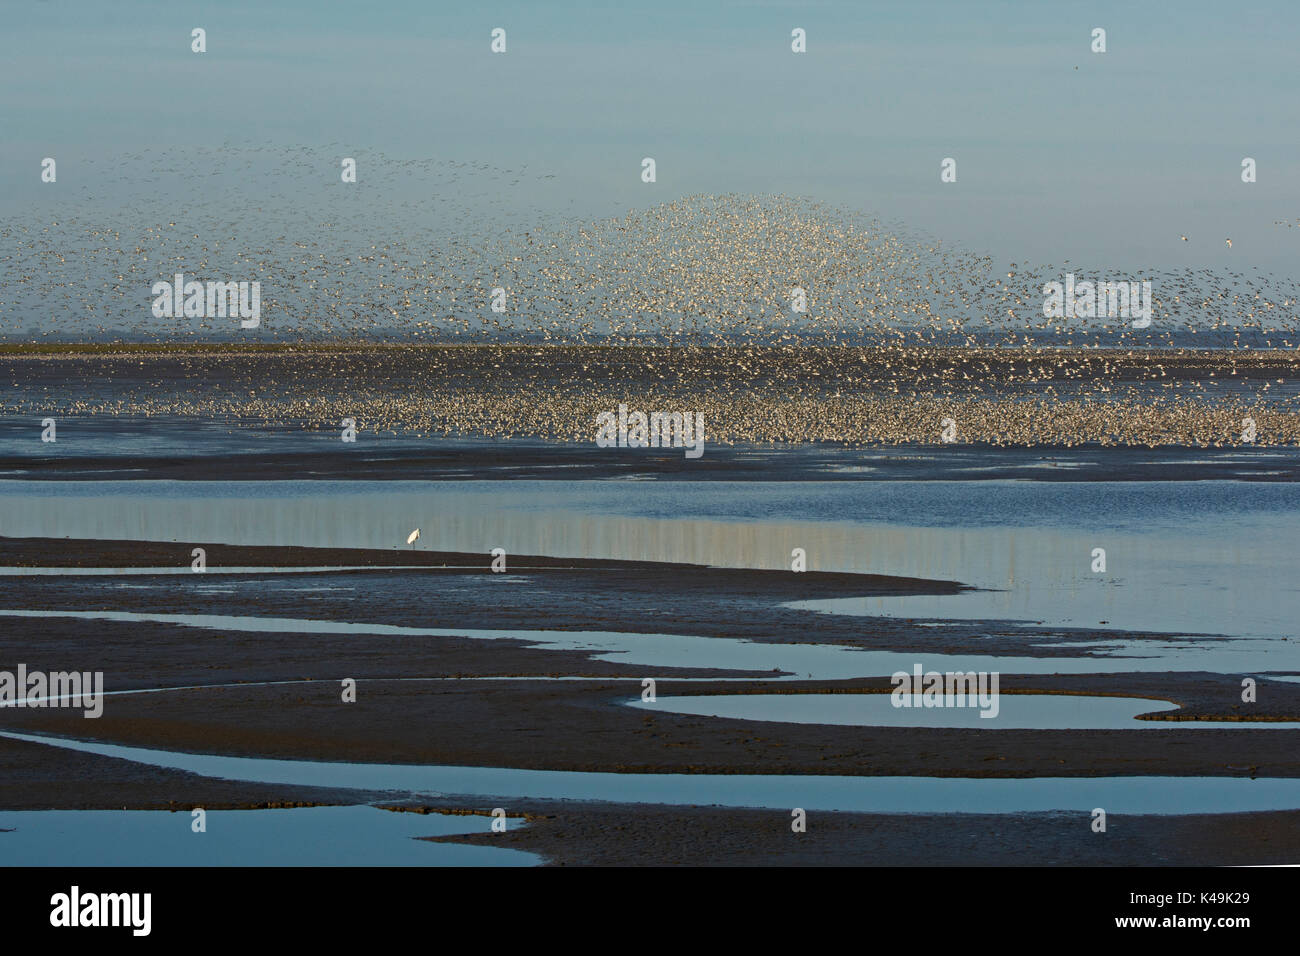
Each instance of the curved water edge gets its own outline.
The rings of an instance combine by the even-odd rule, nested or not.
[[[1300,721],[1228,721],[1136,719],[1141,715],[1179,711],[1177,704],[1157,699],[1076,694],[1002,693],[982,705],[973,698],[964,706],[926,706],[920,696],[906,695],[907,706],[896,706],[890,693],[813,693],[658,696],[653,704],[638,698],[626,701],[625,705],[650,711],[766,722],[904,728],[956,728],[992,731],[1005,730],[1066,730],[1253,729],[1300,729]]]
[[[1300,670],[1300,642],[1265,639],[1189,639],[1178,642],[1113,642],[1091,657],[1028,657],[864,650],[841,645],[763,643],[744,639],[630,632],[460,628],[429,628],[310,619],[206,614],[172,614],[113,611],[0,609],[0,618],[66,618],[137,623],[157,623],[214,630],[272,633],[338,634],[521,640],[536,648],[588,652],[594,660],[647,668],[646,676],[655,676],[653,669],[676,667],[762,672],[779,679],[835,680],[890,676],[899,671],[911,672],[918,661],[924,670],[994,672],[1010,674],[1087,674],[1187,671],[1244,674]]]
[[[536,854],[507,848],[427,841],[423,837],[489,832],[491,818],[483,816],[399,813],[364,805],[268,809],[206,810],[205,832],[193,832],[191,812],[160,810],[76,810],[0,811],[0,828],[13,831],[0,834],[0,851],[8,865],[27,866],[531,866],[541,862]],[[511,820],[509,827],[523,826],[523,822]]]
[[[511,554],[654,561],[740,568],[790,569],[791,547],[804,548],[811,570],[875,573],[968,583],[982,589],[948,601],[919,597],[881,598],[857,612],[841,604],[838,611],[908,617],[1041,621],[1057,626],[1227,634],[1257,638],[1289,636],[1300,606],[1289,569],[1300,517],[1290,486],[1248,481],[1170,482],[888,481],[864,487],[857,482],[697,481],[688,496],[676,482],[640,482],[634,496],[622,481],[517,479],[504,492],[499,481],[262,481],[110,481],[43,482],[18,479],[0,482],[0,523],[14,536],[82,539],[216,541],[231,544],[398,549],[413,526],[425,530],[421,540],[434,550],[485,554],[498,545]],[[1093,570],[1097,547],[1107,552],[1104,570]]]
[[[621,702],[626,706],[668,713],[758,721],[878,727],[1053,730],[1174,729],[1300,729],[1300,721],[1261,720],[1137,719],[1143,715],[1179,710],[1179,706],[1163,699],[1118,697],[1106,695],[1031,693],[1017,692],[998,695],[996,706],[974,702],[962,706],[926,707],[921,696],[910,696],[908,706],[894,706],[889,692],[808,692],[779,694],[725,694],[660,696],[652,703],[638,697]],[[642,678],[636,675],[584,676],[483,675],[351,678],[358,686],[385,683],[543,682],[616,684],[625,682],[641,686]],[[178,685],[102,692],[100,696],[113,697],[197,691],[324,684],[339,685],[344,678],[301,678],[297,679]],[[71,694],[0,701],[0,709],[44,707],[51,703],[81,702],[81,696]],[[754,678],[673,678],[673,683],[751,683]]]
[[[1076,812],[1087,814],[1102,806],[1110,814],[1182,815],[1300,809],[1300,778],[1166,777],[985,778],[719,774],[631,774],[453,766],[367,764],[233,757],[182,753],[2,731],[0,737],[106,756],[218,778],[251,782],[475,798],[579,801],[691,806],[712,806],[903,814]]]
[[[99,696],[112,697],[196,691],[285,686],[299,686],[321,684],[340,685],[343,680],[352,680],[358,685],[386,683],[495,682],[586,682],[609,683],[629,682],[640,685],[642,677],[629,675],[596,676],[508,675],[480,675],[476,676],[460,676],[300,678],[277,680],[222,682],[207,684],[190,684],[161,687],[135,688],[113,691],[103,691]],[[36,708],[59,702],[80,702],[84,696],[77,693],[52,696],[31,696],[10,701],[0,701],[0,708]],[[691,678],[673,677],[673,682],[750,682],[754,678]]]

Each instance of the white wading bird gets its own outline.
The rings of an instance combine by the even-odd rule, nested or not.
[[[408,544],[412,545],[412,551],[414,548],[414,543],[420,536],[420,529],[416,528],[408,535],[407,542]]]

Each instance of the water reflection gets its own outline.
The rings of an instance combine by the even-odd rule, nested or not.
[[[398,547],[413,526],[422,528],[421,545],[432,549],[486,554],[497,546],[518,554],[679,562],[745,568],[788,569],[792,547],[804,548],[810,569],[881,573],[958,581],[991,590],[948,597],[845,599],[802,606],[833,612],[903,617],[1023,620],[1070,626],[1260,637],[1291,637],[1300,606],[1300,589],[1289,569],[1300,517],[1290,485],[1253,482],[1036,483],[1032,482],[694,482],[548,481],[378,482],[56,482],[0,481],[0,525],[8,535],[330,547]],[[1105,571],[1093,571],[1098,548],[1105,550]]]

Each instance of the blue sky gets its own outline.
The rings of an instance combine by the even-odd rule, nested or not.
[[[88,186],[97,199],[112,204],[116,185],[85,180],[85,162],[147,148],[176,150],[229,143],[378,150],[390,156],[482,161],[557,175],[516,200],[598,218],[704,191],[800,194],[896,220],[969,249],[1009,258],[1069,259],[1122,268],[1222,264],[1225,235],[1234,237],[1233,263],[1294,274],[1300,230],[1274,227],[1273,219],[1300,220],[1300,75],[1294,67],[1300,5],[1292,3],[739,3],[528,3],[100,2],[6,3],[0,35],[1,215],[39,221],[51,196],[37,178],[42,156],[59,159],[60,186]],[[188,33],[195,25],[207,29],[209,53],[191,54]],[[656,157],[659,182],[647,186],[638,178],[642,156]],[[948,155],[958,160],[958,183],[941,184],[938,163]],[[1245,155],[1258,160],[1259,182],[1246,186],[1238,176]],[[489,53],[490,29],[507,29],[508,54]],[[790,29],[807,29],[808,53],[790,53]],[[1090,52],[1090,31],[1106,28],[1108,53]],[[321,150],[322,175],[336,175],[338,150]]]

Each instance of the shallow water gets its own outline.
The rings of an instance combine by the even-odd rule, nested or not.
[[[793,547],[806,550],[809,569],[881,573],[958,581],[988,590],[946,597],[848,598],[800,605],[834,613],[953,619],[1009,619],[1065,626],[1257,637],[1293,636],[1300,609],[1300,588],[1289,567],[1300,518],[1292,485],[1261,482],[1040,482],[1017,481],[761,482],[490,481],[386,482],[309,481],[227,482],[124,481],[49,482],[0,481],[0,525],[9,535],[398,549],[413,527],[421,527],[423,547],[487,555],[496,546],[518,554],[679,562],[731,567],[788,568]],[[1106,571],[1092,572],[1096,547],[1106,551]]]
[[[388,812],[368,805],[257,810],[207,810],[205,832],[193,833],[191,812],[88,810],[0,811],[0,836],[0,861],[9,866],[526,866],[540,862],[537,855],[512,849],[428,842],[420,837],[490,831],[491,817]],[[523,826],[520,820],[507,820],[507,827]]]
[[[204,572],[196,572],[189,566],[108,568],[48,567],[0,567],[0,577],[26,577],[30,576],[71,577],[89,576],[98,577],[149,576],[161,575],[189,577],[197,573],[214,576],[225,575],[281,575],[335,573],[353,571],[373,572],[377,569],[374,565],[363,566],[294,566],[290,567],[218,566],[208,567]],[[425,566],[384,565],[383,570],[423,570]]]
[[[870,651],[830,644],[773,644],[730,638],[627,632],[460,628],[427,628],[324,620],[206,614],[170,614],[109,611],[0,609],[0,618],[65,618],[127,622],[148,622],[211,630],[268,633],[387,635],[417,638],[462,637],[487,640],[511,639],[525,641],[531,647],[555,650],[577,650],[591,653],[593,659],[646,669],[647,677],[657,668],[682,667],[742,670],[777,679],[837,680],[864,677],[886,677],[920,663],[924,671],[981,671],[1020,674],[1077,674],[1188,671],[1227,673],[1261,673],[1269,669],[1300,670],[1300,642],[1217,638],[1169,643],[1144,641],[1107,643],[1102,656],[1052,657],[935,654],[923,651]]]
[[[635,682],[640,687],[641,678],[634,676],[491,676],[347,678],[355,681],[358,687],[371,684],[398,683],[518,682],[522,681],[615,683],[621,681]],[[242,681],[221,683],[163,686],[101,692],[103,697],[116,697],[137,695],[179,693],[190,691],[323,684],[339,685],[344,678],[314,678],[304,679],[260,681]],[[0,701],[0,708],[35,708],[52,706],[55,702],[76,701],[75,707],[82,707],[83,697],[73,694],[50,696],[35,695],[11,700]],[[707,678],[675,678],[675,682],[748,682],[752,679],[747,677]]]
[[[968,706],[924,707],[920,697],[909,697],[909,706],[895,707],[889,694],[740,694],[736,695],[658,696],[655,703],[634,699],[626,704],[646,710],[757,721],[815,724],[888,727],[959,728],[980,730],[1057,729],[1122,730],[1270,728],[1275,729],[1300,729],[1300,722],[1258,721],[1254,722],[1138,720],[1137,715],[1177,710],[1176,704],[1158,700],[1098,696],[998,694],[996,707],[981,708],[975,701]]]
[[[677,805],[794,808],[884,813],[1015,813],[1059,810],[1085,813],[1102,806],[1108,813],[1168,815],[1300,809],[1300,779],[1229,777],[1111,777],[984,779],[936,777],[861,777],[798,775],[593,773],[468,767],[336,763],[187,754],[0,731],[0,736],[233,780],[426,794],[450,794],[499,798],[591,801]]]

